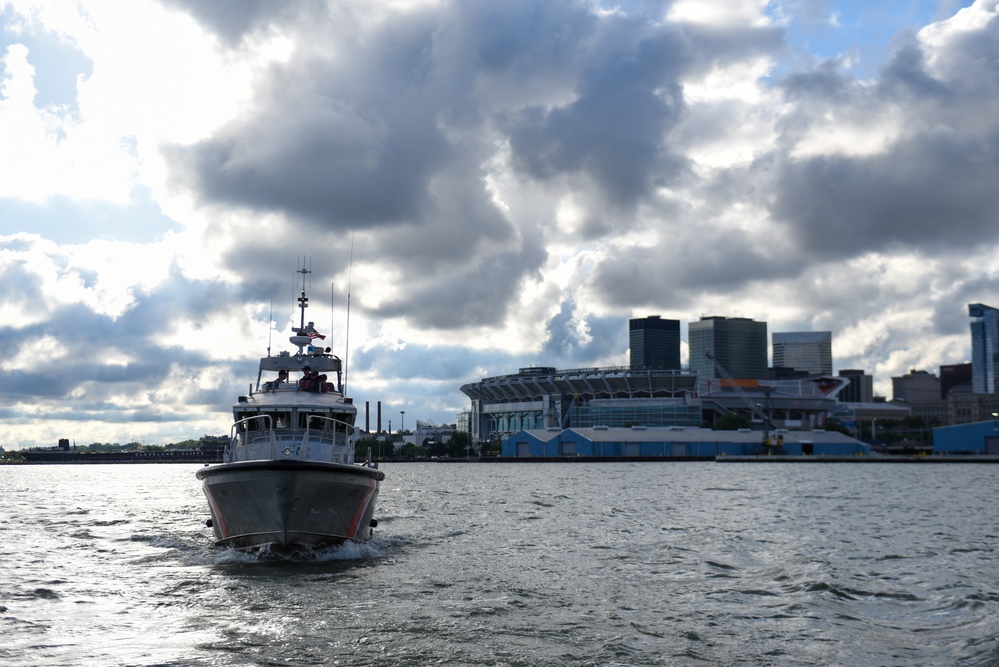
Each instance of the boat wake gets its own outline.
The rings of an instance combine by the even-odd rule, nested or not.
[[[385,553],[373,539],[363,543],[347,542],[340,545],[314,548],[300,548],[292,550],[274,549],[266,546],[249,553],[259,562],[274,563],[286,562],[293,563],[317,563],[337,561],[351,561],[376,560],[385,557]],[[225,551],[236,551],[227,548]]]
[[[195,550],[188,554],[186,560],[199,564],[218,565],[250,565],[255,564],[272,565],[285,563],[294,565],[342,562],[357,562],[376,561],[389,557],[393,544],[393,540],[376,536],[364,543],[348,542],[339,545],[314,548],[276,549],[266,546],[253,550],[244,550],[214,545]]]
[[[132,560],[137,563],[154,563],[173,562],[182,566],[219,566],[301,564],[316,564],[342,562],[360,564],[371,563],[388,558],[409,546],[421,544],[416,535],[406,536],[377,533],[366,542],[346,542],[342,544],[313,548],[280,549],[267,546],[251,550],[222,546],[206,541],[202,535],[130,535],[126,541],[144,544],[153,549],[156,553],[145,553]]]

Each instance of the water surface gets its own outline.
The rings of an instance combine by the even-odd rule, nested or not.
[[[497,464],[423,463],[386,465],[373,541],[289,558],[246,554],[211,546],[206,505],[191,464],[0,466],[0,664],[9,665],[857,665],[999,665],[999,570],[995,466],[977,465],[726,464],[678,463]]]

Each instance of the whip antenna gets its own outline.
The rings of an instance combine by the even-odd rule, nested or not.
[[[349,335],[350,313],[350,298],[352,274],[352,262],[354,243],[354,229],[351,230],[351,241],[348,268],[347,303],[346,310],[345,344],[344,365],[344,381],[343,396],[347,397],[347,373],[349,354]]]
[[[267,357],[271,357],[271,346],[273,330],[273,298],[271,298],[270,304],[268,326],[269,331],[268,336]]]

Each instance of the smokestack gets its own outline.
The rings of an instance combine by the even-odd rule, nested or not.
[[[365,401],[365,429],[366,433],[370,433],[370,401]]]
[[[382,430],[382,420],[381,407],[381,403],[379,400],[377,403],[377,433],[381,434]]]

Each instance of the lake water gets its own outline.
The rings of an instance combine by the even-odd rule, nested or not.
[[[986,465],[687,463],[385,464],[375,539],[294,559],[249,555],[211,546],[205,502],[191,464],[0,466],[0,665],[856,665],[999,665],[998,467]]]

